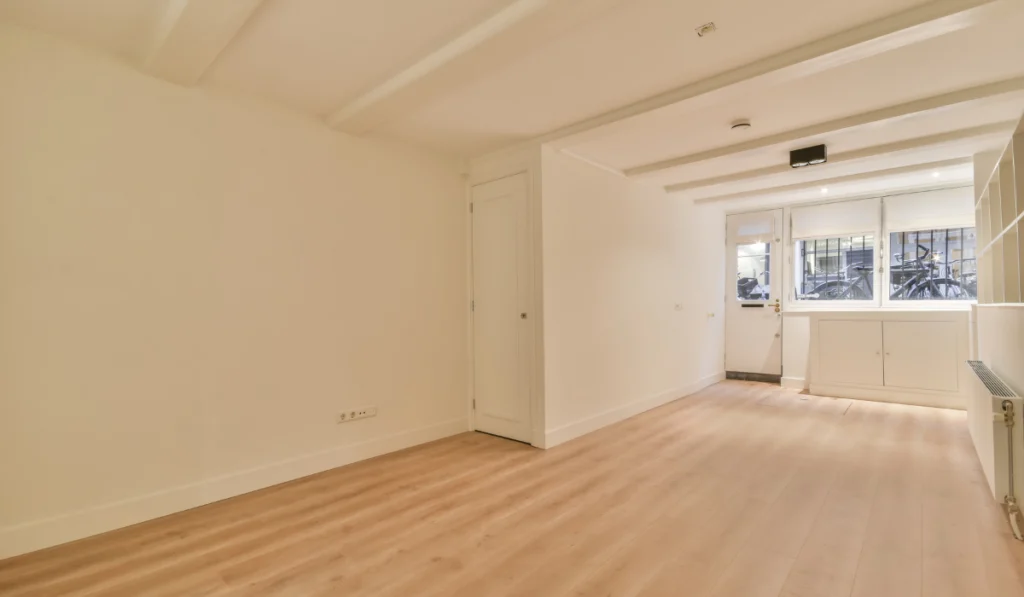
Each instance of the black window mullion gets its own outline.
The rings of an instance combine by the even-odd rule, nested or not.
[[[962,289],[964,285],[965,254],[965,233],[964,228],[960,228],[959,236],[960,240],[961,248],[961,264],[959,272],[958,280]]]
[[[949,278],[950,276],[950,267],[949,236],[950,230],[947,229],[945,232],[944,257],[944,277]]]
[[[817,239],[813,242],[810,261],[810,267],[809,269],[810,273],[813,277],[813,282],[816,287],[817,285],[817,278],[818,274],[817,261]]]
[[[929,253],[933,263],[937,263],[934,259],[935,246],[934,239],[934,230],[929,230]],[[933,270],[928,266],[926,275],[928,280],[934,279],[933,274]]]
[[[828,269],[829,260],[831,256],[830,247],[830,239],[826,239],[826,244],[825,267],[825,280],[827,285],[829,281],[829,274]]]

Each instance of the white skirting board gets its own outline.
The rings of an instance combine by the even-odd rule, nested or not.
[[[781,382],[781,386],[785,388],[804,390],[809,389],[809,384],[807,380],[803,378],[789,377],[782,377]]]
[[[138,523],[268,487],[370,458],[468,431],[468,418],[459,418],[358,443],[341,446],[273,463],[263,466],[88,509],[0,529],[0,559],[34,551]]]
[[[725,379],[725,371],[717,374],[703,378],[696,382],[685,387],[663,392],[651,397],[637,400],[616,408],[546,432],[544,445],[537,447],[550,448],[660,406],[690,395]]]
[[[810,393],[817,396],[823,396],[880,402],[884,402],[957,410],[966,410],[966,401],[962,395],[942,392],[933,392],[920,390],[887,388],[883,389],[836,385],[821,385],[815,384],[810,387]]]

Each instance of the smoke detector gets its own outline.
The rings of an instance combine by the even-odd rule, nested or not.
[[[750,129],[752,125],[750,121],[745,119],[735,121],[731,125],[731,129],[735,131],[744,131]]]
[[[700,37],[704,37],[716,31],[718,26],[713,22],[709,22],[696,28],[695,30],[699,38]]]

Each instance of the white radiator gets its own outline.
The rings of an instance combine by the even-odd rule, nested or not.
[[[1010,523],[1016,538],[1022,541],[1018,492],[1024,490],[1024,402],[997,376],[981,361],[968,361],[973,387],[968,403],[968,417],[971,436],[994,498],[1006,508]]]

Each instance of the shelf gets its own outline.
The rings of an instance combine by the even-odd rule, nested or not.
[[[1016,304],[1024,301],[1024,197],[1024,118],[989,176],[976,172],[976,195],[979,199],[976,208],[976,227],[978,246],[977,260],[978,282],[978,303],[982,305]]]
[[[1003,251],[1004,292],[1003,303],[1018,303],[1021,299],[1020,278],[1019,240],[1018,227],[1011,227],[1002,237]]]

